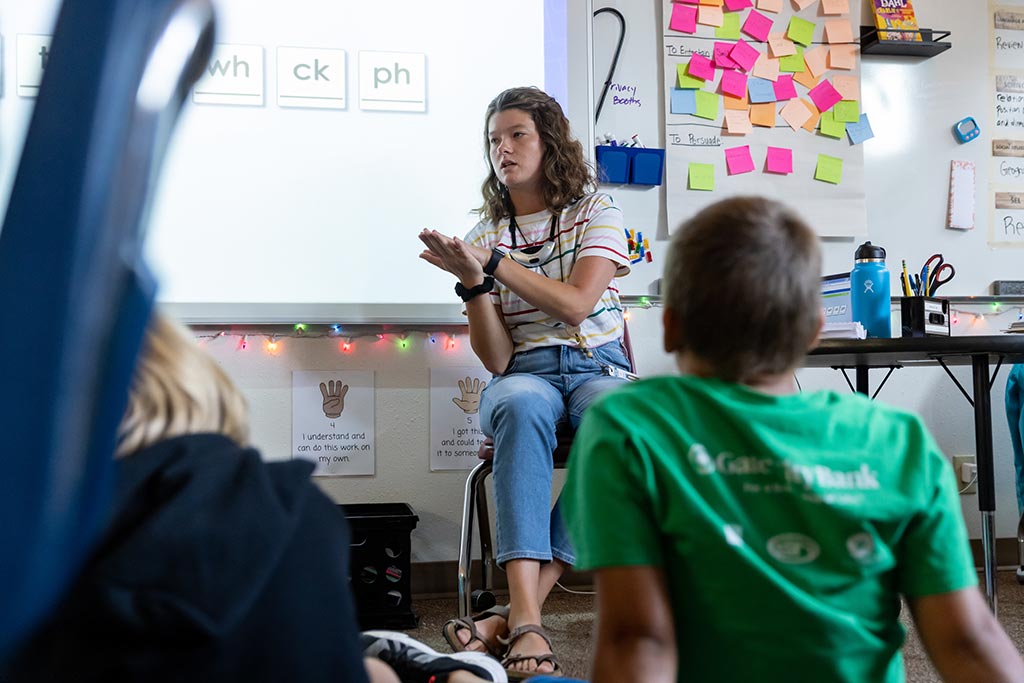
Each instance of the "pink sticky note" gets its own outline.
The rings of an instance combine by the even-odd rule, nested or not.
[[[740,39],[729,53],[729,57],[741,67],[745,71],[751,71],[761,53],[758,50],[741,39]]]
[[[748,75],[732,70],[723,71],[721,82],[721,89],[723,93],[742,99],[746,95]]]
[[[715,73],[714,67],[711,60],[697,53],[693,53],[688,66],[687,73],[692,76],[705,80],[713,80]]]
[[[728,174],[734,175],[752,172],[755,168],[749,145],[726,149],[725,152]]]
[[[783,101],[793,99],[797,97],[797,93],[794,86],[792,74],[780,74],[774,85],[774,89],[777,101]]]
[[[761,42],[767,41],[770,32],[773,25],[773,21],[763,14],[755,10],[751,10],[741,29],[743,32]]]
[[[696,32],[697,7],[674,3],[669,28],[673,30],[692,34]]]
[[[715,42],[713,52],[714,61],[716,68],[727,69],[740,68],[740,65],[733,60],[729,55],[735,44],[728,42]]]
[[[782,174],[791,174],[793,170],[792,150],[788,148],[783,148],[768,146],[767,151],[766,165],[768,172]]]
[[[725,6],[731,11],[738,11],[752,6],[751,0],[725,0]]]
[[[819,111],[824,112],[829,110],[837,103],[842,100],[842,96],[832,85],[829,81],[823,80],[816,86],[810,90],[808,94]]]

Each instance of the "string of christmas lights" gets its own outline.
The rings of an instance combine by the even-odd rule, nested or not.
[[[358,340],[369,340],[375,344],[391,338],[394,346],[400,350],[409,350],[414,338],[421,335],[426,343],[448,352],[455,351],[459,346],[457,336],[466,333],[466,327],[456,326],[442,330],[411,327],[392,330],[386,327],[366,325],[346,326],[338,324],[320,326],[297,323],[284,329],[262,329],[258,327],[227,331],[207,331],[203,328],[194,329],[193,334],[198,344],[205,344],[223,337],[236,337],[236,351],[248,351],[251,338],[261,339],[264,351],[273,356],[282,351],[282,340],[287,338],[300,339],[313,339],[332,338],[337,339],[339,352],[347,354],[354,352]],[[987,311],[977,312],[958,307],[950,307],[951,324],[955,326],[961,324],[961,318],[969,318],[972,326],[1008,314],[1016,314],[1016,321],[1024,321],[1024,307],[1014,304],[986,303]],[[639,297],[623,308],[624,318],[628,321],[631,317],[631,309],[650,309],[661,305],[660,300],[656,301],[648,297]]]

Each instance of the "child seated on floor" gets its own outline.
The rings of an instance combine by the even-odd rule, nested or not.
[[[948,681],[1023,681],[1024,663],[980,595],[951,468],[919,417],[861,396],[824,391],[800,393],[793,374],[816,341],[823,321],[820,293],[821,258],[816,234],[781,203],[759,198],[733,198],[705,208],[674,234],[665,276],[664,347],[676,356],[681,375],[645,379],[602,397],[588,410],[574,443],[563,500],[580,567],[596,571],[598,618],[593,681],[610,681],[903,681],[903,629],[898,618],[905,597],[924,646],[942,677]]]

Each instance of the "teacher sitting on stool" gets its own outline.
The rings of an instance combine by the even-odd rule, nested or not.
[[[623,345],[623,313],[613,279],[630,272],[621,212],[608,195],[597,193],[594,175],[556,100],[536,88],[514,88],[500,93],[486,108],[484,137],[491,169],[482,187],[481,220],[462,241],[427,229],[418,235],[427,247],[420,257],[457,277],[456,291],[465,303],[471,346],[485,367],[497,377],[482,392],[480,408],[482,430],[495,441],[493,466],[498,562],[508,576],[510,606],[445,624],[445,636],[454,649],[484,650],[501,657],[513,680],[560,668],[541,624],[542,603],[574,555],[558,507],[550,505],[556,426],[567,421],[574,429],[595,396],[619,383],[630,366]]]

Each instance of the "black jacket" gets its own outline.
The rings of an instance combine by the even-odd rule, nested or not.
[[[311,465],[301,461],[262,463],[258,453],[217,435],[194,435],[167,440],[122,460],[113,520],[98,549],[52,618],[31,639],[0,678],[5,681],[137,681],[366,681],[358,644],[358,632],[348,580],[348,530],[342,513],[310,480]]]

